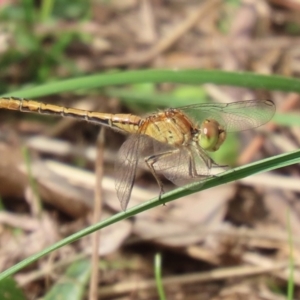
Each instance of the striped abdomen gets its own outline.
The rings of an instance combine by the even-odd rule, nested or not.
[[[73,108],[69,108],[61,106],[51,104],[47,104],[31,100],[24,99],[11,97],[2,97],[0,100],[0,109],[18,110],[24,112],[29,112],[42,114],[55,115],[83,120],[101,125],[108,126],[114,129],[131,133],[136,133],[138,129],[141,122],[141,118],[137,116],[129,114],[111,114],[85,110]]]

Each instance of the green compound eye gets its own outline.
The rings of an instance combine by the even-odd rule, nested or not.
[[[218,122],[212,119],[205,119],[201,125],[201,133],[199,136],[198,142],[199,146],[205,150],[210,151],[217,151],[219,148],[223,143],[226,138],[226,134],[225,132],[219,124]]]

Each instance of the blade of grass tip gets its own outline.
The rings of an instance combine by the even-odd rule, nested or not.
[[[30,155],[27,147],[22,147],[22,154],[24,159],[29,180],[29,185],[33,194],[34,204],[33,202],[34,214],[39,218],[41,217],[42,207],[42,203],[39,194],[37,184],[32,174],[31,166]]]
[[[287,214],[288,233],[289,239],[289,275],[287,291],[287,299],[290,300],[294,299],[294,269],[295,265],[294,258],[294,253],[293,249],[294,245],[293,242],[293,238],[291,224],[290,216],[290,212],[288,209]]]
[[[95,165],[96,178],[95,187],[94,207],[93,212],[93,225],[100,221],[102,212],[102,207],[103,203],[102,198],[102,188],[103,170],[104,142],[105,144],[104,138],[105,128],[101,128],[98,136],[97,145],[97,155]],[[92,269],[90,282],[89,295],[89,300],[98,299],[98,283],[100,279],[99,266],[99,262],[100,258],[99,254],[100,238],[100,229],[92,235],[92,256],[91,260],[92,264]]]
[[[155,277],[156,285],[159,297],[160,300],[166,300],[166,298],[163,287],[162,280],[162,271],[161,273],[162,263],[161,254],[159,253],[158,252],[155,256],[155,265],[154,263],[155,271]]]

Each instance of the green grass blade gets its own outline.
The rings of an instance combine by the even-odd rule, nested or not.
[[[294,113],[276,113],[276,114],[272,120],[273,121],[277,124],[284,126],[300,126],[300,114]]]
[[[167,203],[174,200],[192,193],[210,188],[246,177],[260,172],[269,171],[291,165],[300,163],[300,150],[279,155],[240,167],[230,170],[216,176],[205,179],[200,187],[192,191],[185,188],[184,187],[176,189],[163,195],[160,200],[158,197],[151,200],[147,201],[124,212],[120,212],[109,218],[94,225],[88,227],[54,244],[18,263],[0,274],[0,280],[15,273],[38,259],[63,246],[73,242],[84,236],[122,220],[162,204],[163,203]],[[198,184],[194,184],[195,188]]]
[[[132,71],[109,73],[80,77],[72,79],[61,80],[58,82],[52,82],[32,88],[17,91],[13,93],[7,94],[4,96],[13,96],[26,98],[37,97],[81,89],[85,89],[98,88],[106,86],[119,85],[150,82],[154,83],[171,82],[175,83],[196,84],[212,83],[222,85],[230,85],[249,88],[300,92],[300,81],[297,79],[278,76],[260,75],[252,73],[233,72],[229,72],[213,70],[182,70],[178,71],[172,70],[142,70],[138,71]]]
[[[91,264],[90,260],[84,259],[83,260],[75,261],[70,265],[65,273],[58,282],[56,282],[43,298],[45,300],[76,300],[85,299],[83,297],[86,287],[86,285],[90,276],[91,270]]]
[[[25,300],[28,298],[26,297],[25,297],[24,293],[18,285],[14,278],[8,277],[6,278],[0,282],[0,290],[1,300]]]
[[[159,300],[166,300],[165,292],[164,292],[162,280],[162,274],[161,270],[162,266],[162,260],[160,252],[155,255],[154,265],[155,271],[155,279],[158,292],[159,298]]]
[[[287,290],[287,300],[291,300],[294,299],[294,295],[295,283],[294,281],[295,271],[294,250],[293,251],[294,247],[292,232],[290,211],[287,211],[287,218],[288,230],[289,250],[289,274]]]

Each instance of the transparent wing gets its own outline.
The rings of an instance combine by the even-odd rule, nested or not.
[[[134,182],[139,157],[138,153],[140,140],[138,135],[132,135],[125,141],[119,150],[116,162],[115,163],[115,185],[117,193],[117,196],[121,204],[121,208],[125,211],[129,202]]]
[[[223,104],[219,103],[188,105],[190,106],[180,107],[178,108],[195,122],[201,124],[204,119],[212,118],[219,122],[228,132],[247,130],[253,128],[258,127],[268,122],[273,116],[276,110],[275,105],[271,100],[251,100],[247,101],[243,101]]]
[[[167,151],[163,152],[166,154],[163,156],[159,156],[159,159],[155,162],[154,167],[156,171],[164,175],[165,177],[176,185],[179,186],[196,182],[200,182],[204,178],[210,175],[210,170],[205,162],[205,161],[210,160],[206,153],[202,151],[201,156],[192,146],[189,150],[186,146],[181,148],[171,148]],[[154,142],[155,148],[155,153],[158,153],[157,150],[158,143]],[[162,153],[162,147],[159,152]]]
[[[132,190],[134,183],[136,172],[137,167],[139,163],[144,163],[144,157],[148,155],[153,154],[153,141],[150,137],[140,134],[133,134],[128,137],[119,150],[115,164],[115,185],[117,193],[117,196],[121,204],[121,208],[125,211],[129,202]]]

